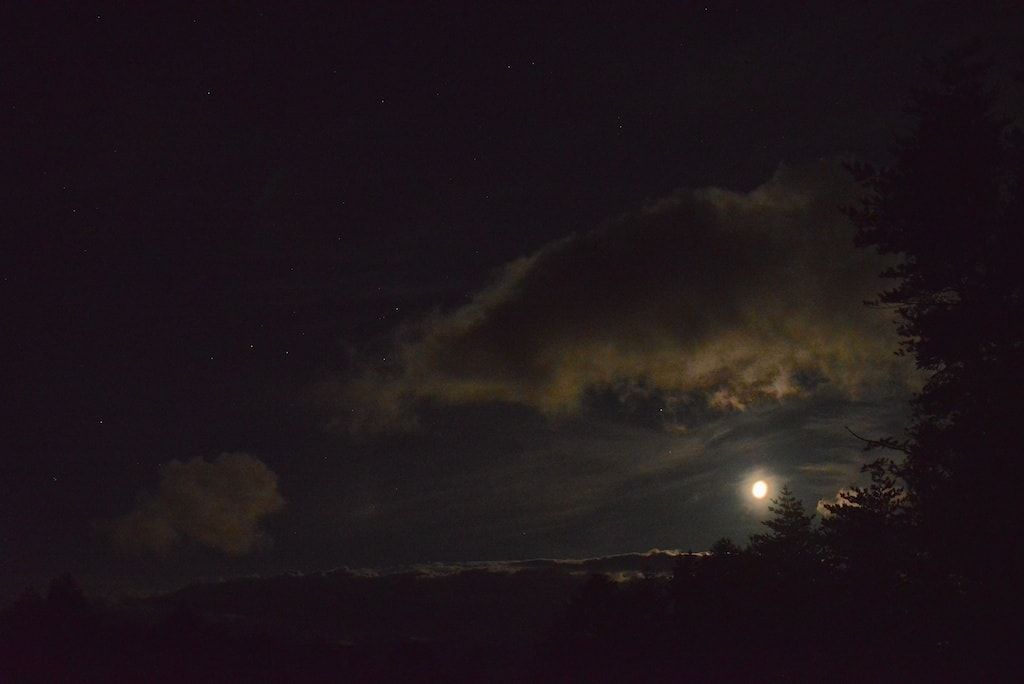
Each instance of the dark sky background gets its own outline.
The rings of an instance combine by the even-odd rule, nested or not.
[[[1015,56],[1024,21],[1019,3],[678,3],[618,8],[422,7],[420,3],[253,7],[47,6],[3,10],[0,129],[2,147],[3,433],[0,443],[0,592],[9,593],[69,570],[91,589],[166,587],[205,577],[431,561],[594,556],[659,547],[701,550],[723,535],[743,542],[767,513],[747,492],[755,479],[790,487],[811,507],[852,483],[865,456],[843,425],[872,436],[900,430],[915,377],[897,358],[889,313],[860,306],[880,288],[878,260],[850,248],[851,228],[835,210],[855,196],[836,159],[852,155],[880,162],[905,121],[899,110],[910,89],[930,82],[922,62],[977,35],[999,64]]]

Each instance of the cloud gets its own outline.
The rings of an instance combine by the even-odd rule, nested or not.
[[[572,414],[594,397],[610,393],[626,401],[655,397],[671,408],[694,403],[714,411],[745,409],[751,402],[804,394],[826,385],[852,396],[907,374],[893,353],[897,343],[888,313],[862,305],[882,288],[876,275],[883,267],[874,254],[851,247],[854,228],[838,209],[855,198],[853,181],[836,164],[824,163],[800,170],[782,169],[763,186],[745,194],[714,188],[684,191],[588,234],[563,239],[509,264],[467,304],[453,311],[435,313],[398,331],[387,364],[375,366],[346,381],[338,394],[339,422],[355,433],[409,428],[415,424],[416,408],[424,402],[447,404],[506,402],[527,405],[549,416]]]
[[[285,503],[277,488],[277,476],[260,460],[246,453],[223,453],[211,463],[197,457],[185,463],[174,459],[162,467],[157,492],[141,494],[136,508],[130,513],[101,525],[115,544],[125,550],[163,555],[187,541],[217,550],[231,556],[244,555],[266,544],[268,539],[258,526],[261,518],[282,509]]]
[[[816,506],[816,513],[823,518],[829,518],[834,514],[826,507],[831,506],[852,506],[856,507],[860,506],[849,498],[854,494],[853,489],[843,488],[838,491],[832,499],[819,499]]]

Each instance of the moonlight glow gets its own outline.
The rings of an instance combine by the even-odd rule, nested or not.
[[[766,496],[768,489],[767,483],[763,480],[758,480],[753,486],[751,492],[754,497],[758,499],[762,499]]]

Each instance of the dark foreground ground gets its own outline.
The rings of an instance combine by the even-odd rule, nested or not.
[[[5,609],[0,627],[0,682],[525,682],[721,681],[872,682],[1020,681],[1021,623],[1018,618],[910,588],[872,587],[870,591],[804,576],[799,579],[743,576],[706,558],[656,554],[572,564],[545,561],[457,568],[432,566],[381,575],[348,571],[238,580],[190,587],[163,596],[102,601],[85,599],[70,578],[56,579],[44,595],[27,593]]]

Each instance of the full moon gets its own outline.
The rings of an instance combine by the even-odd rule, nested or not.
[[[762,480],[758,480],[760,481],[755,482],[752,488],[751,492],[754,497],[758,499],[763,499],[766,495],[768,490],[768,486],[766,482]]]

